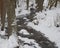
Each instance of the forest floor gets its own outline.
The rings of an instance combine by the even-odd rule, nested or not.
[[[6,31],[1,31],[0,34],[0,48],[16,48],[14,47],[19,48],[17,47],[15,46],[20,46],[18,47],[21,48],[60,48],[60,27],[56,27],[54,24],[54,20],[55,21],[57,16],[60,16],[60,9],[58,8],[55,9],[44,11],[37,13],[35,13],[37,14],[33,16],[33,19],[30,15],[25,15],[27,16],[29,17],[19,18],[17,18],[18,31],[17,35],[18,33],[18,37],[19,39],[20,45],[18,45],[16,38],[14,35],[11,35],[11,36],[8,40],[7,37],[4,36],[5,32]],[[24,15],[22,15],[22,16],[26,16]],[[57,22],[56,21],[56,23],[57,23]]]

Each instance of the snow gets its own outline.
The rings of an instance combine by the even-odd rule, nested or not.
[[[15,35],[11,35],[9,39],[4,39],[0,37],[0,48],[13,48],[17,46],[19,46],[17,42],[17,39]]]
[[[36,30],[39,31],[45,34],[46,37],[48,37],[50,41],[51,40],[52,41],[55,42],[58,47],[58,48],[60,48],[60,27],[57,28],[54,24],[55,24],[54,21],[57,23],[56,19],[57,19],[57,16],[60,15],[60,8],[57,8],[52,10],[45,11],[43,12],[41,14],[40,13],[37,15],[37,17],[39,21],[39,24],[38,25],[34,25],[34,23],[31,22],[29,22],[27,26],[30,26]],[[44,19],[41,19],[40,17],[44,16]],[[44,14],[47,14],[46,16]],[[40,14],[40,15],[39,14]]]
[[[27,48],[25,47],[30,48],[34,48],[34,47],[26,45],[24,45],[23,48]]]
[[[13,48],[19,46],[18,44],[18,40],[17,36],[13,35],[12,35],[9,37],[8,44],[9,45],[8,48]]]
[[[38,48],[42,48],[37,44],[39,43],[35,43],[37,42],[33,39],[24,38],[19,36],[19,40],[20,39],[25,43],[27,44],[25,45],[23,45],[23,48],[29,48],[27,47],[31,48],[35,48],[34,47]],[[30,46],[28,44],[32,44]]]
[[[23,17],[25,17],[21,15],[26,15],[30,13],[30,11],[28,10],[23,10],[25,9],[21,10],[21,12],[18,11],[21,9],[16,9],[16,16],[19,17],[17,16]]]
[[[60,26],[60,4],[58,4],[58,6],[56,8],[52,8],[51,10],[48,10],[48,9],[45,11],[43,10],[42,12],[38,12],[38,13],[37,12],[35,18],[38,18],[35,20],[32,21],[32,22],[28,22],[27,26],[29,26],[38,31],[39,31],[45,34],[46,37],[48,37],[48,39],[56,43],[56,46],[58,46],[58,48],[60,48],[60,27],[56,27],[58,23],[59,26]],[[19,44],[18,44],[18,37],[16,35],[12,34],[9,39],[3,39],[3,38],[1,38],[1,36],[0,36],[0,48],[13,48],[19,46]],[[36,41],[34,39],[24,38],[19,36],[19,39],[23,41],[22,44],[20,45],[21,48],[34,48],[34,46],[38,48],[41,48],[38,43],[36,43]],[[19,16],[19,17],[23,17],[31,12],[29,10],[25,10],[26,9],[26,4],[23,2],[23,0],[21,0],[22,2],[19,3],[19,5],[21,5],[21,6],[16,8],[16,15],[18,17]],[[20,30],[19,33],[25,34],[24,35],[30,35],[27,30],[24,29]],[[48,5],[48,2],[49,0],[44,0],[44,4],[43,5],[45,10]],[[4,36],[5,35],[5,31],[2,31],[0,30],[0,35],[3,35]],[[31,5],[33,2],[34,6],[37,6],[35,5],[35,1],[32,0],[32,1],[31,0],[29,5]],[[25,43],[29,43],[30,45],[31,43],[35,45],[31,45],[30,47],[29,45],[26,44],[26,45],[23,45],[23,42]],[[0,23],[0,29],[1,29],[1,23]],[[37,23],[38,22],[38,24],[36,25],[34,23]],[[22,4],[24,4],[22,5]],[[24,15],[24,16],[23,16]],[[18,20],[17,20],[18,21]],[[0,21],[1,22],[1,21]],[[22,45],[23,45],[23,46]]]
[[[0,31],[0,35],[5,35],[5,31]]]
[[[30,48],[34,48],[36,47],[32,46],[24,45],[23,48],[27,48],[25,47]],[[36,48],[41,48],[42,47],[38,47]]]
[[[29,35],[28,31],[24,29],[23,29],[18,32],[25,35]]]
[[[48,5],[49,0],[44,0],[44,1],[43,5],[45,9],[46,9],[46,8]]]
[[[0,38],[0,48],[9,48],[7,47],[8,45],[8,41]]]

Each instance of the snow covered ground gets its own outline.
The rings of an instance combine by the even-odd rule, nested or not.
[[[36,17],[39,22],[39,24],[38,25],[34,25],[34,23],[33,22],[29,22],[27,26],[30,26],[36,30],[37,30],[45,34],[45,36],[49,38],[49,40],[53,41],[54,42],[55,42],[58,47],[59,48],[60,48],[60,27],[56,27],[55,25],[55,21],[57,24],[56,18],[57,20],[57,16],[60,17],[60,13],[60,8],[55,8],[55,9],[44,11],[41,13],[41,12],[37,14],[37,16]],[[59,17],[59,21],[60,21],[60,19]],[[60,23],[60,22],[57,22],[59,23]]]
[[[17,37],[16,39],[15,35],[11,35],[9,39],[4,39],[0,37],[0,48],[15,48],[13,47],[19,46],[17,42]]]
[[[38,22],[40,23],[38,25],[34,25],[34,22],[29,22],[27,26],[29,26],[35,29],[34,29],[39,31],[45,34],[46,37],[48,37],[48,39],[56,43],[56,46],[58,46],[58,48],[60,48],[60,27],[56,27],[55,20],[57,24],[56,18],[57,19],[57,16],[59,17],[60,16],[60,8],[56,8],[51,10],[44,11],[41,13],[40,11],[39,13],[36,13],[37,15],[36,17]],[[11,38],[7,40],[7,39],[3,39],[0,37],[0,48],[14,48],[15,46],[18,46],[17,42],[16,42],[17,41],[16,38],[13,36]],[[29,42],[30,43],[30,42],[34,42],[34,44],[36,44],[37,48],[41,48],[41,47],[38,47],[39,45],[36,42],[34,42],[34,40],[31,40],[27,38],[22,38],[20,37],[20,39],[22,39],[24,41],[28,43]],[[25,48],[27,47],[27,48],[35,48],[32,46],[25,45],[23,46]],[[24,33],[24,34],[29,34],[29,33],[27,33],[27,31],[24,30],[21,30],[21,33]],[[5,32],[0,31],[0,34],[4,35],[5,34]],[[60,23],[59,21],[58,23]],[[24,32],[23,31],[24,31]],[[2,32],[2,33],[1,32]],[[26,33],[25,33],[26,32]]]
[[[11,35],[9,39],[4,39],[0,37],[0,48],[14,48],[18,46],[21,46],[18,48],[36,48],[34,47],[39,48],[41,48],[38,43],[35,43],[37,42],[33,39],[24,38],[19,36],[17,37],[21,40],[19,45],[18,42],[17,38],[14,34],[12,35]],[[28,34],[26,30],[22,29],[24,30],[19,31],[21,32],[19,33],[26,32],[25,34],[27,35]],[[3,35],[4,35],[4,33],[0,34]],[[24,41],[25,45],[23,43]],[[3,32],[4,32],[4,31],[3,30]],[[29,44],[31,45],[28,45]]]
[[[37,13],[36,12],[37,16],[34,17],[38,19],[36,20],[35,20],[32,22],[28,22],[27,26],[29,26],[36,30],[41,32],[45,34],[46,37],[48,37],[48,39],[56,43],[56,46],[58,46],[58,48],[60,48],[60,27],[59,27],[56,27],[58,23],[59,25],[60,26],[60,8],[56,7],[58,8],[53,8],[50,10],[47,9],[47,11],[42,10],[44,11]],[[0,48],[13,48],[17,46],[19,46],[17,42],[16,37],[14,35],[10,35],[12,36],[8,39],[4,39],[0,37]],[[34,41],[36,40],[25,38],[23,38],[19,36],[20,39],[26,43],[30,43],[33,42],[31,43],[36,44],[31,46],[26,45],[22,46],[23,44],[19,47],[21,48],[34,48],[35,45],[37,48],[42,48],[38,45],[39,44]],[[21,10],[23,11],[19,13],[19,15],[18,14],[18,11],[16,15],[18,15],[16,16],[22,15],[23,13],[23,15],[31,13],[29,11],[23,10]],[[26,30],[22,30],[19,32],[27,35],[29,35],[29,32],[28,34]],[[1,36],[2,35],[5,35],[5,31],[0,31]],[[33,24],[36,23],[37,23],[37,20],[39,22],[38,25]],[[48,6],[47,5],[45,5],[49,3],[43,2],[45,3],[44,6]],[[20,9],[16,10],[19,11],[19,10]],[[23,5],[22,7],[24,8]],[[58,21],[57,19],[58,17]],[[46,1],[47,1],[48,0],[46,0]],[[20,13],[21,13],[22,14],[20,14]]]

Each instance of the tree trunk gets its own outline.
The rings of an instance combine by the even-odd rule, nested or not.
[[[49,0],[48,7],[49,5],[49,9],[51,9],[53,6],[56,7],[59,0]]]
[[[27,7],[27,11],[29,7],[29,0],[26,1]]]
[[[58,0],[56,0],[55,5],[56,8],[57,4]]]
[[[0,26],[1,28],[1,0],[0,1]],[[2,29],[0,29],[0,30],[1,30]]]
[[[37,11],[42,11],[43,9],[43,4],[44,0],[36,0],[37,7],[36,5]]]
[[[3,31],[5,26],[5,22],[6,10],[6,1],[4,0],[2,0],[1,5],[1,23],[2,25],[1,30]]]
[[[1,17],[1,0],[0,1],[0,19]]]
[[[5,24],[5,20],[6,10],[5,5],[6,7],[5,0],[0,0],[0,8],[1,20],[1,25],[2,23],[1,29],[3,32]]]
[[[17,30],[16,24],[17,26],[16,21],[16,20],[15,16],[16,18],[15,13],[16,1],[14,0],[8,0],[7,4],[8,2],[7,7],[7,14],[8,18],[7,16],[8,22],[8,33],[9,37],[14,31],[16,34]]]

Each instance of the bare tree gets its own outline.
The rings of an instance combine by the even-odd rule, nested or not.
[[[27,11],[29,7],[29,0],[26,0],[27,7]]]
[[[0,1],[0,20],[1,18],[1,0]],[[1,25],[1,19],[0,21],[0,27]]]
[[[5,15],[7,11],[7,13],[8,25],[8,35],[10,36],[12,33],[14,28],[14,32],[17,32],[16,23],[15,19],[16,20],[15,12],[16,4],[16,0],[1,0],[0,7],[1,20],[2,25],[1,30],[4,30],[5,20]],[[13,24],[15,25],[12,25]]]
[[[6,7],[5,0],[0,0],[0,9],[1,21],[2,26],[1,27],[2,32],[4,30],[5,22],[5,18],[6,10],[5,5]]]
[[[7,0],[7,14],[8,18],[7,16],[8,22],[8,34],[9,36],[13,33],[11,32],[15,32],[16,34],[17,30],[17,26],[15,25],[17,25],[16,21],[15,10],[16,4],[16,0]]]
[[[37,11],[42,11],[43,9],[43,4],[44,0],[36,0],[37,7],[36,5]]]
[[[0,1],[0,19],[1,17],[1,0]]]
[[[48,6],[50,10],[52,6],[53,8],[53,6],[56,7],[58,2],[60,2],[60,0],[49,0]]]

